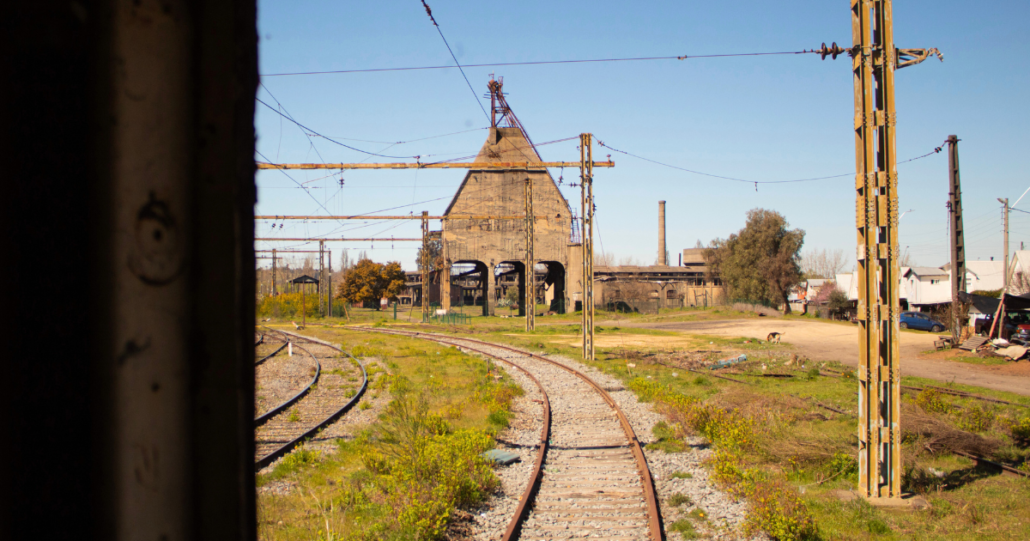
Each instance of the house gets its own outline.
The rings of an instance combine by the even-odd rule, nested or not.
[[[902,287],[905,291],[907,300],[910,307],[926,306],[951,302],[951,293],[950,276],[948,272],[938,267],[910,267],[901,277]]]
[[[1024,250],[1018,250],[1013,252],[1008,269],[1009,275],[1009,293],[1018,295],[1030,293],[1030,251]]]
[[[987,260],[987,261],[980,260],[974,261],[966,261],[966,279],[965,288],[966,292],[981,291],[993,291],[1002,289],[1004,286],[1004,263],[1001,261]],[[951,265],[950,262],[941,267],[949,276],[948,280],[950,284],[950,276]]]

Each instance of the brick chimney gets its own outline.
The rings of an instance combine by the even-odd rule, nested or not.
[[[659,201],[659,211],[658,215],[659,219],[659,240],[657,264],[663,266],[668,266],[666,243],[665,216],[665,207],[666,201]]]

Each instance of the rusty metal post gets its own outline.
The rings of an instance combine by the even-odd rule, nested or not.
[[[531,177],[526,177],[525,183],[526,242],[525,279],[525,305],[526,315],[525,328],[527,332],[535,330],[535,295],[534,224],[535,218],[533,208],[533,182]]]
[[[966,273],[961,193],[959,172],[958,143],[959,139],[954,135],[950,135],[947,141],[949,148],[949,207],[951,238],[951,285],[952,301],[951,305],[952,319],[951,323],[953,343],[957,343],[961,336],[962,316],[960,312],[961,294],[966,292],[965,277]]]
[[[332,317],[333,314],[332,309],[333,292],[332,283],[332,265],[331,250],[327,251],[328,260],[327,283],[328,316]]]
[[[421,218],[422,242],[422,254],[420,258],[422,299],[422,319],[423,323],[429,322],[430,315],[429,302],[429,290],[428,286],[430,261],[429,250],[429,231],[428,212],[423,210]]]
[[[894,70],[897,57],[893,39],[891,0],[852,0],[852,9],[855,116],[858,263],[859,368],[859,492],[867,498],[897,498],[901,496],[900,461],[900,406],[898,265],[897,234],[898,214],[895,130]]]
[[[584,132],[581,136],[581,193],[583,225],[583,236],[582,241],[583,253],[583,359],[594,360],[594,315],[593,272],[593,225],[594,207],[592,187],[592,135]]]
[[[326,283],[325,276],[325,259],[324,255],[325,251],[325,241],[320,239],[318,252],[319,262],[318,282],[316,285],[316,290],[318,298],[318,307],[319,315],[323,317],[327,314],[325,300],[326,294],[325,287]]]

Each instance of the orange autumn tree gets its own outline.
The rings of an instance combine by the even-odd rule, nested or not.
[[[336,298],[349,303],[375,302],[378,308],[378,301],[384,297],[394,301],[405,286],[405,275],[400,266],[399,262],[390,262],[384,265],[366,258],[361,260],[352,268],[348,271],[344,281],[337,289]]]

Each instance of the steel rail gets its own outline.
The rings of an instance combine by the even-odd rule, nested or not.
[[[368,384],[368,376],[364,365],[350,353],[330,343],[314,338],[278,330],[273,330],[282,334],[328,347],[345,354],[357,363],[361,370],[363,378],[362,384],[356,395],[339,409],[307,431],[275,450],[257,460],[255,464],[255,470],[259,470],[267,466],[277,459],[288,453],[305,440],[333,422],[353,408],[364,394]]]
[[[924,387],[906,386],[902,384],[901,389],[912,391],[922,391],[926,389],[930,389],[947,394],[967,398],[972,398],[987,402],[1009,405],[1025,408],[1030,408],[1030,406],[1014,402],[991,398],[985,396],[928,385]],[[840,377],[844,374],[831,369],[823,368],[821,370],[830,373],[821,375],[833,377]]]
[[[411,335],[472,350],[475,349],[452,342],[458,340],[500,349],[548,363],[563,369],[578,377],[592,387],[616,413],[625,434],[630,444],[630,448],[636,462],[643,487],[644,497],[648,513],[649,530],[653,541],[664,540],[661,519],[656,490],[640,444],[628,419],[609,393],[584,374],[564,364],[533,353],[503,345],[462,337],[448,337],[425,332],[388,330],[360,327],[343,327],[347,329],[406,335]],[[518,510],[524,513],[528,510],[529,502],[521,499]],[[507,541],[514,538],[508,537],[508,533],[518,529],[511,524],[503,540]],[[522,519],[517,513],[512,521]],[[536,480],[540,480],[538,471]]]
[[[315,373],[312,379],[305,387],[292,397],[283,402],[257,417],[254,421],[254,428],[262,426],[269,420],[289,407],[298,401],[310,392],[312,386],[318,382],[321,372],[321,365],[316,356],[315,356],[302,347],[298,346],[296,347],[310,356],[315,364]],[[284,344],[277,352],[282,350],[286,345]]]
[[[255,366],[260,365],[269,359],[273,357],[279,353],[288,346],[288,342],[270,354],[255,362]]]
[[[260,337],[255,344],[255,347],[260,345],[264,342],[265,336],[264,334],[261,334]]]

